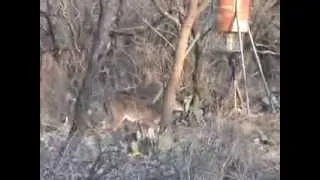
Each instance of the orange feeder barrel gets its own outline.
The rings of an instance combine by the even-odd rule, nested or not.
[[[219,0],[218,13],[218,17],[217,21],[218,25],[218,30],[221,32],[238,32],[236,17],[236,9],[237,11],[237,15],[239,22],[239,28],[240,32],[248,32],[248,26],[250,14],[250,10],[251,0]],[[236,2],[237,4],[237,10],[236,7]]]

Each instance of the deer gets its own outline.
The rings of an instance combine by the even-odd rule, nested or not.
[[[139,95],[136,93],[125,91],[118,91],[113,94],[104,104],[104,109],[108,114],[110,111],[112,118],[112,123],[111,128],[106,127],[105,120],[103,125],[103,129],[107,129],[108,131],[115,132],[122,128],[125,121],[128,121],[137,124],[143,136],[147,136],[151,134],[154,138],[156,131],[159,130],[160,123],[161,117],[161,107],[155,103],[155,98],[159,98],[159,94],[164,90],[160,89],[158,92],[156,97],[151,101],[146,97]],[[173,104],[173,111],[182,112],[184,111],[184,107],[176,100]]]

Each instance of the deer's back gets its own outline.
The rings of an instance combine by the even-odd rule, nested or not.
[[[115,94],[111,100],[110,105],[111,108],[114,113],[117,113],[124,116],[130,121],[137,121],[142,120],[140,121],[149,120],[153,120],[157,119],[160,114],[156,107],[145,99],[142,99],[142,98],[129,93],[123,92],[117,92]]]

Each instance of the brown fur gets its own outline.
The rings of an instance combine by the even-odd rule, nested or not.
[[[113,123],[112,127],[112,131],[116,131],[121,128],[125,120],[135,123],[137,123],[145,127],[156,129],[159,125],[161,117],[159,108],[146,99],[140,97],[133,93],[129,93],[124,91],[119,91],[114,94],[109,101],[109,102],[104,105],[105,110],[110,109],[112,117]],[[174,103],[174,110],[179,111],[183,111],[183,107],[177,102]]]

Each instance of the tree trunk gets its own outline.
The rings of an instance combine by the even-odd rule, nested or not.
[[[183,68],[185,58],[184,58],[188,45],[188,40],[191,33],[192,26],[197,18],[201,12],[206,6],[208,1],[206,0],[190,0],[189,9],[186,19],[184,20],[180,34],[179,40],[175,54],[175,62],[172,73],[169,80],[168,85],[165,91],[163,104],[162,111],[161,128],[162,132],[167,126],[170,134],[172,127],[171,129],[172,122],[172,109],[173,103],[176,99],[176,90],[178,86]]]

